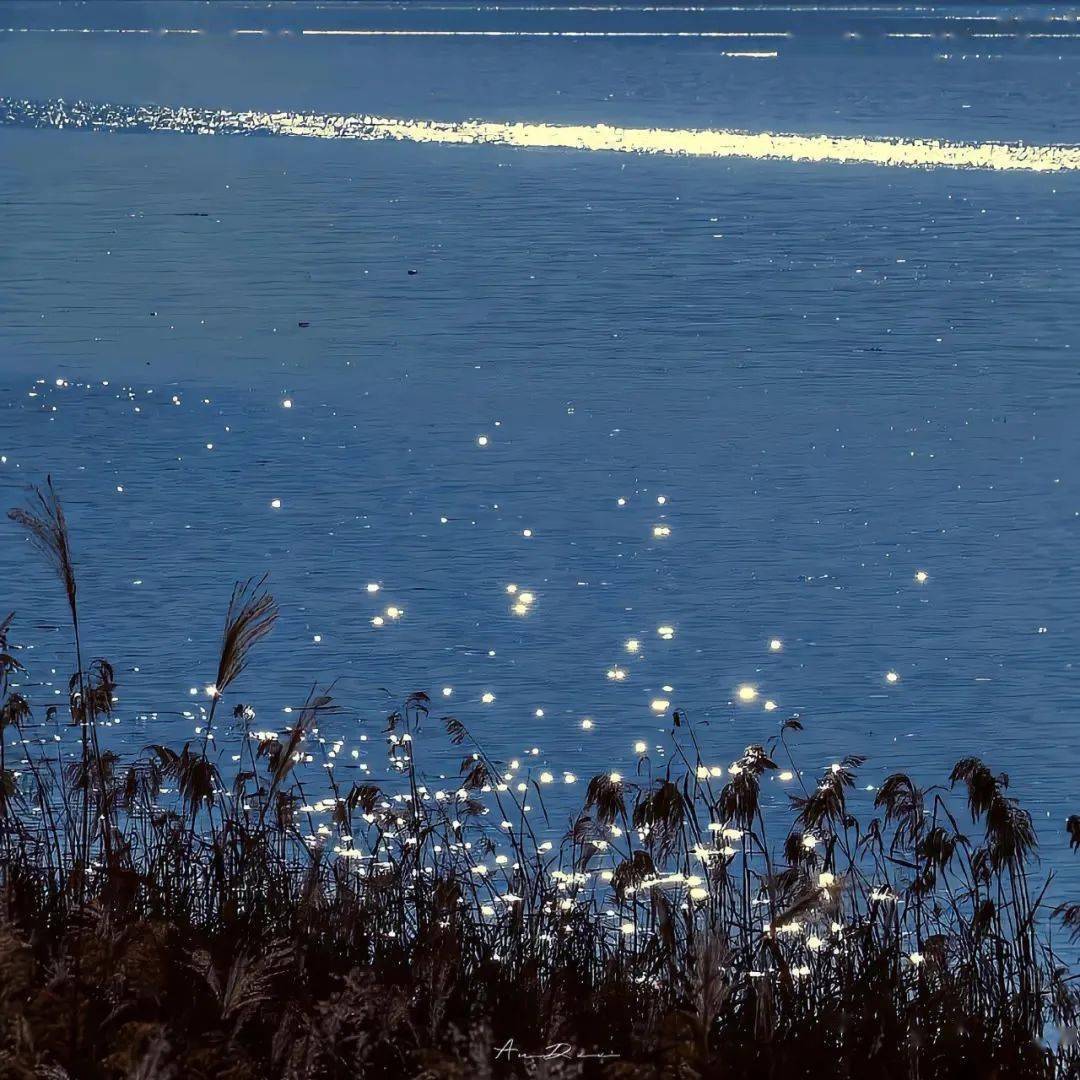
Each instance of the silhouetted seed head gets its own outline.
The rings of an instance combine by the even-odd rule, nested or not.
[[[1066,823],[1066,829],[1070,839],[1070,849],[1075,850],[1080,849],[1080,815],[1070,815]]]
[[[585,810],[594,809],[597,820],[605,824],[609,824],[615,821],[617,817],[625,817],[624,789],[621,780],[613,780],[610,774],[598,774],[591,779],[587,789]]]
[[[854,787],[854,770],[865,761],[860,757],[850,756],[829,768],[823,775],[816,789],[807,796],[791,796],[792,803],[799,811],[798,822],[810,831],[827,822],[842,828],[847,818],[845,790]]]
[[[923,811],[923,800],[921,794],[907,775],[899,773],[891,775],[884,780],[875,796],[874,805],[877,809],[885,808],[885,821],[889,824],[896,823],[910,835],[916,833]]]
[[[648,833],[655,841],[661,852],[669,853],[677,841],[687,819],[687,806],[682,792],[675,783],[665,780],[657,782],[653,790],[640,796],[635,805],[632,818],[634,828]]]
[[[0,739],[5,727],[11,726],[18,729],[32,717],[31,708],[29,702],[22,694],[12,692],[0,706]]]
[[[750,828],[759,807],[760,787],[759,778],[767,770],[774,770],[778,768],[760,745],[752,745],[746,749],[736,765],[732,779],[721,790],[717,803],[717,816],[723,821],[729,821],[744,829]]]
[[[623,861],[615,868],[611,883],[613,889],[620,897],[624,896],[628,890],[635,889],[644,882],[656,876],[656,867],[650,854],[643,850],[638,850],[629,858]]]
[[[14,619],[14,612],[0,621],[0,693],[6,692],[11,676],[24,670],[22,665],[9,651],[9,645],[8,636],[11,625]]]
[[[50,476],[46,478],[46,489],[32,488],[27,507],[9,510],[9,518],[26,530],[32,542],[54,568],[63,584],[70,608],[74,618],[76,611],[76,584],[73,560],[65,515]]]
[[[483,760],[478,757],[470,755],[462,761],[459,772],[463,775],[462,785],[465,790],[475,791],[491,784],[492,780],[488,769]]]
[[[969,806],[972,816],[976,820],[984,814],[999,793],[999,781],[978,758],[970,757],[959,760],[950,774],[950,781],[952,785],[962,782],[967,790]]]
[[[966,842],[966,837],[947,831],[942,825],[936,825],[929,829],[917,844],[917,851],[928,864],[940,871],[944,871],[951,862],[955,854],[958,844]]]
[[[214,696],[221,696],[246,667],[251,649],[260,640],[271,632],[278,617],[278,611],[274,598],[264,589],[266,576],[258,580],[252,579],[235,585],[230,601],[223,632]]]
[[[464,725],[454,717],[449,716],[444,718],[444,726],[452,744],[455,745],[460,745],[467,736],[468,732]]]
[[[350,809],[357,809],[366,814],[373,814],[382,796],[381,791],[373,784],[354,784],[346,798],[346,802]]]
[[[1020,807],[1016,800],[1004,794],[1009,782],[1007,774],[995,776],[978,758],[964,758],[956,764],[950,775],[952,785],[962,781],[967,790],[969,806],[973,820],[984,819],[986,838],[985,856],[991,868],[996,870],[1008,864],[1019,865],[1037,848],[1037,841],[1030,815]]]
[[[69,699],[72,722],[76,724],[87,723],[98,717],[107,717],[112,715],[116,686],[114,670],[109,662],[103,659],[94,659],[86,672],[74,672],[69,681]]]
[[[189,743],[178,753],[170,748],[156,744],[148,748],[157,756],[162,778],[175,782],[185,804],[193,812],[213,806],[221,787],[221,779],[216,766],[203,755],[191,750]]]

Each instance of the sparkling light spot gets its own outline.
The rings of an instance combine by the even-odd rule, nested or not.
[[[765,710],[770,712],[775,710],[777,706],[776,702],[770,699],[765,701],[763,706]]]
[[[737,688],[737,695],[740,701],[747,703],[754,701],[758,695],[757,689],[753,686],[748,684],[744,684]]]
[[[586,718],[581,721],[581,726],[583,730],[590,730],[594,727],[594,723],[590,718]]]
[[[652,700],[650,704],[652,711],[659,713],[664,713],[670,707],[670,701],[666,699],[658,698]]]
[[[648,749],[647,743],[640,740],[634,744],[634,751],[638,754],[645,754]]]
[[[885,675],[885,679],[888,683],[893,684],[897,683],[899,681],[900,677],[898,673],[894,671],[888,671]]]
[[[286,398],[282,402],[282,407],[286,409],[292,409],[293,404],[291,399]]]
[[[777,638],[772,638],[769,643],[769,647],[771,651],[777,652],[782,650],[783,646],[781,639]]]
[[[270,506],[275,509],[280,509],[282,504],[280,499],[276,498],[271,501]]]
[[[668,625],[662,625],[657,628],[657,632],[660,637],[665,640],[671,640],[675,634],[675,627]]]
[[[485,435],[478,436],[476,441],[478,446],[483,447],[487,446],[489,441],[488,437]]]
[[[662,525],[657,525],[653,527],[652,533],[654,538],[665,538],[669,536],[671,532],[670,526]]]
[[[640,640],[632,638],[626,641],[625,645],[626,651],[633,654],[638,652],[640,648]]]
[[[495,695],[490,692],[484,692],[481,697],[481,701],[486,704],[492,703],[495,699]]]
[[[453,688],[449,686],[442,687],[442,693],[444,697],[448,697],[452,695],[453,691]]]
[[[915,581],[920,584],[924,584],[928,580],[929,574],[924,570],[918,570],[915,574]]]

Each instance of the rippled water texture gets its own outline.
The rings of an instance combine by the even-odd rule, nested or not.
[[[1064,814],[1075,807],[1080,495],[1077,490],[1077,259],[1080,25],[1069,8],[454,6],[8,4],[0,9],[0,207],[0,493],[8,506],[51,470],[67,503],[75,538],[88,651],[114,660],[122,681],[115,744],[128,749],[192,734],[233,579],[268,571],[285,615],[237,690],[273,728],[316,682],[337,678],[335,730],[379,776],[378,720],[393,695],[424,688],[506,757],[528,751],[553,771],[633,770],[637,741],[655,745],[674,706],[703,721],[707,753],[723,765],[799,711],[801,765],[814,772],[847,753],[868,753],[864,785],[899,767],[937,783],[962,753],[1008,771],[1062,866],[1061,889],[1078,880],[1060,840]],[[850,146],[1010,147],[1021,169],[934,167],[988,162],[926,160],[892,168],[895,155],[674,156],[495,140],[279,137],[248,138],[118,119],[240,115],[388,120],[412,131],[487,131],[469,123],[569,129],[780,134]],[[10,525],[0,546],[0,610],[14,608],[36,700],[62,699],[69,663],[61,592]],[[1063,171],[1031,171],[1042,152],[1060,155]],[[77,115],[112,118],[93,129],[66,122]]]

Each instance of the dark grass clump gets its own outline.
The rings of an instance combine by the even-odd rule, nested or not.
[[[798,718],[724,768],[711,765],[688,716],[673,713],[669,752],[657,763],[643,753],[633,780],[611,773],[590,779],[581,810],[557,831],[542,798],[551,776],[491,758],[459,719],[443,718],[446,738],[464,753],[458,780],[429,787],[417,759],[420,730],[432,722],[427,694],[412,694],[388,716],[384,733],[389,781],[341,782],[336,743],[318,731],[340,708],[316,689],[284,730],[255,731],[253,709],[222,704],[278,613],[263,580],[237,586],[229,606],[210,707],[199,739],[180,748],[154,745],[125,762],[99,744],[98,730],[112,715],[116,679],[106,661],[83,662],[73,560],[61,506],[51,488],[14,516],[60,571],[77,635],[65,717],[28,701],[9,617],[0,631],[0,1077],[117,1080],[511,1076],[651,1078],[684,1077],[1016,1078],[1076,1076],[1080,1063],[1075,1037],[1080,994],[1052,939],[1080,931],[1080,904],[1045,912],[1031,818],[1009,793],[1008,779],[972,757],[956,764],[946,788],[924,790],[899,773],[878,788],[872,820],[858,820],[847,803],[864,759],[849,756],[806,780],[790,756]],[[793,784],[790,813],[767,824],[764,792],[770,783]],[[63,751],[67,723],[78,733],[78,751]],[[952,791],[968,804],[963,831]],[[1080,845],[1080,822],[1069,820],[1074,845]]]

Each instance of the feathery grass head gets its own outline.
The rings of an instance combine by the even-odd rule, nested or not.
[[[611,824],[618,817],[624,817],[626,813],[622,781],[608,774],[598,774],[591,779],[587,789],[585,810],[594,809],[596,818],[600,823]]]
[[[612,879],[612,887],[618,896],[622,897],[627,891],[638,887],[645,881],[655,877],[657,872],[655,864],[650,854],[644,850],[637,850],[615,868]]]
[[[722,788],[717,802],[716,809],[721,821],[728,821],[748,830],[758,812],[760,795],[760,777],[768,770],[775,770],[777,766],[761,745],[751,745],[745,749],[743,754],[731,769],[732,779]]]
[[[996,869],[1006,865],[1020,866],[1037,849],[1037,840],[1030,814],[1021,808],[1017,800],[1004,794],[1010,784],[1007,774],[994,775],[986,765],[976,758],[965,758],[956,764],[950,775],[951,784],[963,783],[967,791],[969,806],[973,820],[985,820],[986,856],[991,866]]]
[[[0,705],[0,735],[7,726],[19,729],[31,718],[31,705],[24,695],[17,693],[11,693]]]
[[[257,580],[249,579],[245,582],[237,582],[232,593],[224,627],[215,688],[217,697],[221,695],[245,669],[251,650],[256,643],[271,632],[278,617],[278,609],[274,597],[265,590],[266,575]]]
[[[26,507],[13,508],[8,513],[9,518],[24,529],[32,542],[54,568],[61,580],[74,618],[76,610],[76,583],[73,560],[65,514],[49,475],[44,490],[33,486]]]
[[[155,744],[149,748],[156,757],[156,765],[163,777],[176,782],[183,801],[193,813],[204,807],[213,807],[222,785],[217,768],[202,755],[195,753],[187,744],[179,753],[165,746]]]
[[[642,794],[635,803],[632,818],[634,828],[653,837],[661,853],[670,854],[682,833],[688,817],[692,810],[678,785],[668,780],[657,781],[653,789]]]

